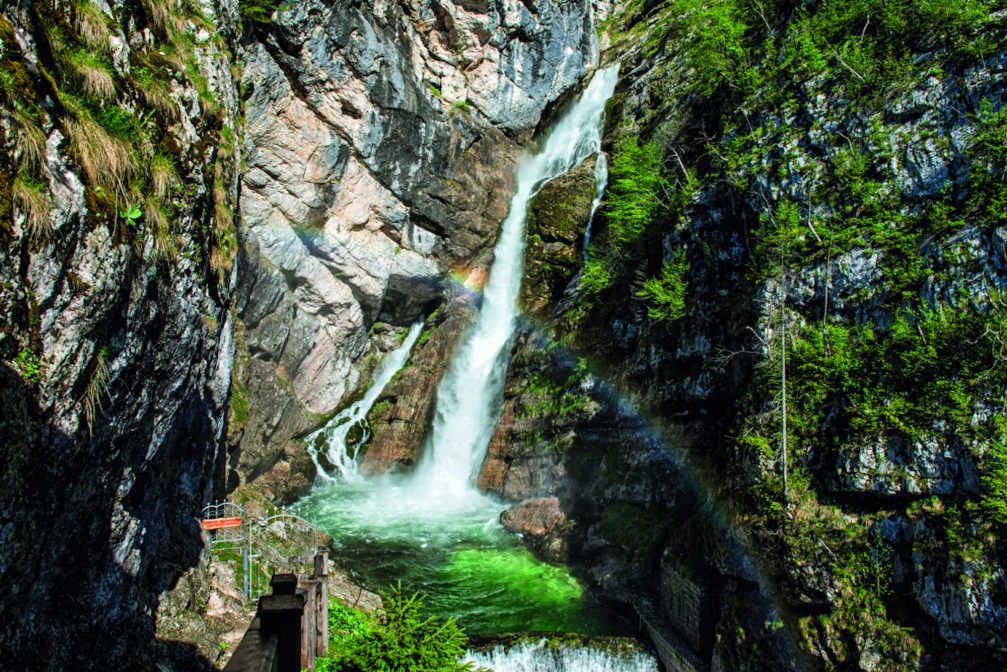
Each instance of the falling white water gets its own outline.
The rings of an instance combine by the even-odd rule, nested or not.
[[[356,458],[358,449],[370,436],[370,430],[365,419],[384,388],[398,371],[404,366],[422,330],[423,319],[412,325],[402,343],[384,358],[375,371],[373,382],[362,398],[340,412],[322,428],[307,436],[308,451],[316,467],[320,479],[327,482],[337,480],[320,464],[319,455],[323,450],[326,458],[345,482],[355,482],[359,477]],[[359,427],[362,433],[360,439],[352,446],[347,445],[348,434],[355,427]]]
[[[607,158],[604,153],[599,153],[595,166],[596,195],[593,200],[585,232],[582,254],[584,260],[588,260],[588,251],[592,230],[593,221],[596,213],[601,203],[608,180],[608,171]]]
[[[507,348],[515,328],[518,295],[522,278],[526,212],[531,199],[546,182],[566,172],[600,149],[604,106],[614,91],[618,68],[613,66],[595,73],[588,87],[555,125],[537,154],[523,157],[517,169],[517,188],[494,251],[495,257],[475,324],[456,351],[438,389],[434,422],[424,450],[424,455],[413,476],[413,486],[430,500],[438,498],[460,499],[473,495],[473,478],[481,464],[499,416],[507,364]]]
[[[509,648],[497,647],[489,652],[468,652],[464,660],[473,663],[478,667],[491,669],[495,672],[658,672],[657,662],[652,656],[639,652],[627,655],[621,655],[589,647],[548,647],[546,639],[536,643],[524,643]]]

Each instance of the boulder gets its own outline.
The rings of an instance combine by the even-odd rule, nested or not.
[[[559,563],[567,561],[569,554],[569,536],[573,530],[573,524],[561,509],[559,499],[555,497],[546,497],[526,500],[502,512],[500,516],[501,524],[510,531],[520,534],[528,547],[540,557],[550,562]]]

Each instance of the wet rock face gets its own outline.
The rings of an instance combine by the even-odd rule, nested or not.
[[[178,188],[161,196],[172,216],[166,252],[148,213],[130,223],[103,202],[67,134],[72,132],[51,99],[39,117],[45,152],[37,169],[49,207],[42,234],[32,232],[25,212],[16,212],[0,234],[0,355],[0,430],[0,573],[6,589],[0,604],[0,641],[4,641],[4,665],[16,669],[142,669],[150,664],[157,596],[199,558],[199,529],[194,519],[221,483],[225,416],[229,392],[233,334],[229,312],[230,274],[207,263],[213,250],[204,232],[213,230],[214,186],[233,203],[237,159],[218,152],[220,124],[235,127],[237,88],[230,76],[230,45],[214,40],[194,50],[192,67],[201,72],[217,105],[213,113],[181,73],[162,109],[151,113],[151,124],[161,124],[167,114],[163,142],[172,143]],[[115,32],[107,39],[118,81],[124,82],[119,104],[147,110],[144,99],[133,96],[128,71],[130,49],[142,50],[146,43],[117,3],[98,3]],[[37,52],[27,3],[13,3],[3,11],[3,21],[13,21],[23,62],[51,68],[47,55]],[[204,19],[232,36],[235,29],[219,23],[236,9],[231,2],[203,3]],[[0,166],[18,165],[5,125]],[[43,75],[27,66],[40,83]]]
[[[408,367],[392,380],[379,397],[368,418],[372,435],[360,464],[361,471],[366,474],[377,474],[410,468],[419,458],[426,432],[434,416],[437,387],[448,365],[450,356],[472,316],[471,307],[460,299],[446,305],[438,315],[433,317],[415,347]]]
[[[527,311],[537,314],[558,303],[567,285],[579,267],[581,246],[596,190],[595,165],[598,157],[590,157],[568,172],[545,185],[531,203],[528,223],[525,268],[525,280],[522,286],[521,301]]]
[[[549,107],[574,86],[598,60],[591,3],[557,3],[550,0],[461,3],[431,0],[419,3],[384,1],[363,7],[345,3],[301,2],[284,6],[260,42],[249,45],[244,54],[243,86],[246,98],[245,161],[240,209],[245,230],[237,293],[238,315],[247,328],[248,364],[241,379],[253,398],[246,430],[234,438],[232,459],[242,480],[270,467],[274,452],[338,407],[361,381],[355,364],[366,350],[371,326],[378,319],[407,325],[440,299],[448,272],[466,266],[493,244],[513,190],[513,171],[521,146]]]

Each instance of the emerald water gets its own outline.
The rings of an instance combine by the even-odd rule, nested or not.
[[[434,417],[419,460],[411,475],[364,479],[356,478],[355,459],[345,444],[346,422],[363,423],[370,407],[394,372],[406,363],[420,326],[415,325],[402,346],[391,355],[363,399],[316,434],[326,440],[313,448],[337,468],[340,478],[320,478],[312,492],[295,506],[296,512],[333,537],[336,557],[361,577],[369,589],[381,589],[397,581],[427,595],[426,609],[435,616],[454,617],[470,635],[546,631],[604,635],[623,634],[625,626],[612,620],[566,569],[537,560],[515,536],[505,531],[498,521],[504,505],[477,492],[474,482],[501,411],[509,351],[518,315],[517,299],[522,279],[526,215],[530,201],[543,185],[600,151],[604,106],[616,87],[617,68],[598,70],[582,94],[563,114],[534,154],[525,155],[517,168],[515,193],[494,250],[494,262],[481,296],[475,322],[462,337],[438,386]],[[515,664],[514,670],[558,670],[601,669],[577,667],[593,653],[575,653],[570,664],[534,648],[527,651],[500,654]],[[495,661],[497,669],[510,669],[510,663]],[[527,667],[535,659],[546,667]]]
[[[556,631],[592,634],[624,634],[626,626],[612,619],[567,570],[536,559],[517,538],[499,526],[498,518],[505,505],[475,493],[465,499],[450,499],[450,506],[438,507],[419,499],[413,490],[390,480],[320,485],[298,503],[294,510],[334,538],[335,557],[359,574],[369,589],[379,589],[397,581],[426,594],[428,612],[443,617],[454,617],[471,636],[530,631]]]

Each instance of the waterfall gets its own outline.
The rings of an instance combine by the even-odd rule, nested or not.
[[[309,453],[316,467],[321,480],[331,482],[337,480],[320,464],[319,456],[323,449],[325,457],[345,482],[353,482],[359,478],[356,458],[360,446],[370,438],[370,430],[366,422],[367,415],[386,385],[405,364],[422,330],[423,324],[422,319],[412,325],[402,343],[385,357],[374,372],[374,380],[362,398],[343,410],[324,426],[306,437]],[[362,433],[360,439],[352,446],[347,445],[348,434],[355,427],[359,427]]]
[[[593,221],[596,213],[601,203],[608,180],[608,169],[607,158],[604,153],[599,153],[595,167],[596,195],[592,202],[590,213],[585,231],[582,253],[582,258],[586,261],[588,258],[588,250],[591,236]]]
[[[468,652],[464,661],[473,663],[480,668],[488,668],[496,672],[658,672],[657,662],[653,657],[643,653],[623,654],[610,653],[603,650],[587,647],[549,646],[544,639],[536,643],[523,643],[509,648],[497,647],[489,652]]]
[[[523,157],[517,168],[517,188],[494,251],[494,260],[475,323],[455,352],[437,391],[434,421],[420,462],[413,476],[413,486],[428,496],[458,498],[474,492],[472,482],[480,466],[499,417],[511,338],[516,324],[518,295],[522,278],[526,212],[530,201],[545,183],[569,170],[600,149],[604,106],[614,91],[618,67],[613,66],[596,72],[587,88],[556,124],[537,153]]]

